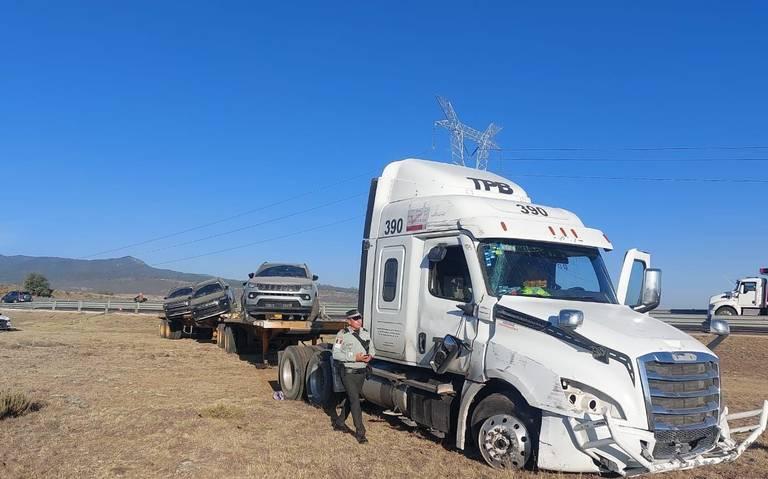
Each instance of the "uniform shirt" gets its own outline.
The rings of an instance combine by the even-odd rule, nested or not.
[[[344,363],[344,367],[354,369],[365,368],[367,363],[355,360],[356,353],[375,355],[375,349],[369,332],[362,327],[358,333],[361,340],[365,341],[369,341],[369,347],[367,353],[361,343],[354,337],[352,329],[347,327],[341,330],[337,333],[335,343],[333,347],[332,356],[334,360]]]

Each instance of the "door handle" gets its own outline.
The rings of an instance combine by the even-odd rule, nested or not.
[[[424,354],[426,350],[426,334],[423,332],[418,334],[418,349],[420,354]]]

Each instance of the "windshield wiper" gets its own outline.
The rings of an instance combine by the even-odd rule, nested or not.
[[[595,302],[597,303],[608,304],[609,302],[603,298],[592,296],[566,296],[564,297],[557,297],[556,299],[568,300],[583,301]]]

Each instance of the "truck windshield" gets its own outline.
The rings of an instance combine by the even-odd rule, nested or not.
[[[308,278],[307,273],[305,269],[301,267],[286,265],[275,266],[267,267],[260,271],[255,275],[258,277],[285,277]]]
[[[168,298],[173,298],[183,296],[187,296],[193,293],[193,288],[189,287],[185,287],[187,288],[181,288],[171,292],[168,296]]]
[[[612,285],[599,252],[596,248],[583,247],[537,242],[501,239],[482,241],[479,248],[480,260],[484,266],[488,289],[494,296],[511,295],[617,304]]]

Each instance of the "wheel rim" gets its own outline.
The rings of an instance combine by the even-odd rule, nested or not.
[[[718,311],[717,314],[717,315],[724,316],[729,316],[734,315],[734,311],[729,308],[725,308],[723,309]]]
[[[478,442],[481,453],[488,464],[495,468],[522,469],[529,459],[531,452],[530,442],[526,427],[518,418],[504,413],[487,418],[483,423],[479,431]]]
[[[289,391],[293,389],[295,378],[295,372],[294,367],[292,361],[288,358],[286,358],[281,369],[281,385],[283,389]]]

